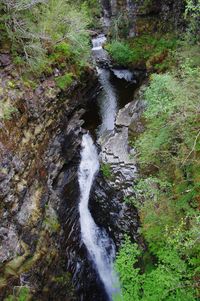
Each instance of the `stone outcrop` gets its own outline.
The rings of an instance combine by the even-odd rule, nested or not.
[[[154,33],[157,31],[167,32],[179,29],[184,26],[183,13],[185,4],[183,0],[166,0],[162,1],[156,0],[140,0],[132,1],[134,0],[123,1],[119,0],[110,1],[110,8],[111,14],[115,19],[122,14],[124,14],[125,20],[129,19],[129,34],[131,37],[145,33]]]
[[[74,300],[74,290],[72,284],[76,287],[76,275],[72,280],[69,272],[75,272],[73,269],[77,262],[70,259],[76,246],[76,252],[81,251],[78,228],[79,220],[76,204],[78,189],[74,189],[77,196],[69,197],[76,184],[77,169],[79,161],[79,154],[81,139],[83,131],[81,118],[83,111],[80,107],[84,107],[88,99],[92,99],[97,84],[94,74],[90,72],[82,79],[82,83],[74,82],[68,91],[60,93],[53,78],[44,78],[37,82],[21,79],[12,64],[8,53],[7,56],[1,56],[1,64],[4,68],[0,70],[0,79],[1,83],[0,94],[1,101],[0,112],[0,197],[1,204],[0,211],[0,299],[3,300],[21,287],[28,287],[33,300]],[[87,257],[83,249],[80,253],[80,263]],[[89,276],[93,273],[90,265],[86,262]],[[73,241],[78,241],[72,248]],[[70,233],[73,229],[73,240]]]
[[[129,144],[129,126],[139,120],[142,110],[143,106],[143,102],[140,100],[134,100],[126,105],[123,109],[119,110],[119,111],[116,117],[115,126],[115,131],[107,133],[100,138],[98,142],[101,146],[101,150],[100,157],[103,164],[107,164],[111,170],[112,178],[107,180],[111,186],[118,190],[122,191],[124,196],[129,196],[133,194],[133,190],[132,188],[133,182],[137,174],[136,162],[134,156],[135,153],[133,148]]]
[[[87,251],[81,240],[79,220],[79,188],[77,175],[80,158],[80,148],[82,135],[85,131],[82,127],[83,123],[82,116],[86,105],[91,106],[99,87],[93,72],[89,71],[82,80],[82,83],[76,81],[66,92],[62,92],[56,87],[54,78],[44,78],[36,82],[29,80],[22,80],[12,65],[10,56],[6,64],[0,71],[1,88],[0,93],[1,100],[0,113],[0,197],[1,201],[0,214],[0,259],[1,263],[0,292],[0,299],[3,300],[10,295],[17,294],[21,288],[27,287],[32,300],[93,301],[105,301],[106,297],[100,280],[92,264],[88,259]],[[90,202],[90,208],[96,223],[107,231],[118,248],[125,233],[129,233],[134,240],[138,240],[138,219],[136,211],[130,210],[123,201],[124,195],[107,183],[100,172],[93,186]]]

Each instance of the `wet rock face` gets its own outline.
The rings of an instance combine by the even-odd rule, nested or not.
[[[28,286],[33,300],[92,301],[103,301],[107,300],[102,284],[92,264],[88,259],[87,251],[81,240],[79,218],[79,188],[77,174],[80,161],[80,149],[83,132],[84,134],[82,116],[88,99],[92,102],[98,87],[96,80],[90,73],[80,86],[76,82],[67,93],[60,94],[52,78],[44,79],[39,83],[22,82],[10,64],[0,71],[0,97],[4,105],[0,113],[4,114],[9,107],[9,118],[0,118],[0,247],[0,279],[0,300],[13,293],[13,288],[20,286]],[[93,186],[90,202],[90,209],[97,224],[108,232],[118,248],[125,233],[130,234],[135,241],[139,239],[137,232],[138,220],[136,211],[130,210],[123,202],[124,195],[119,185],[114,186],[106,181],[100,171]],[[116,135],[117,140],[123,136],[128,138],[128,124],[133,121],[133,112],[125,108],[118,114]],[[120,151],[126,166],[125,172],[130,163],[126,152]],[[127,141],[123,139],[123,149],[127,148]],[[127,180],[127,173],[123,172],[124,181]],[[120,169],[116,172],[120,174],[123,169],[121,164]]]
[[[124,197],[132,196],[133,192],[132,186],[137,174],[136,164],[134,156],[135,153],[133,148],[130,147],[129,142],[129,126],[133,123],[137,124],[140,118],[143,108],[143,102],[140,100],[134,100],[128,104],[117,113],[115,124],[115,129],[111,133],[107,133],[102,136],[98,141],[101,147],[100,158],[102,163],[105,164],[110,168],[112,176],[108,179],[108,183],[114,188],[121,191]]]
[[[183,27],[184,25],[183,15],[184,9],[185,4],[183,0],[166,0],[162,1],[156,0],[144,0],[130,1],[132,0],[124,1],[118,0],[116,1],[111,1],[111,11],[113,12],[113,16],[115,17],[122,13],[126,14],[129,20],[130,24],[130,29],[129,34],[131,37],[142,34],[147,32],[151,33],[160,30],[166,32]],[[165,25],[167,21],[167,26]]]
[[[11,64],[11,60],[9,54],[0,54],[0,67],[4,67],[10,65]]]
[[[117,250],[122,242],[125,234],[127,234],[131,237],[133,241],[139,241],[140,239],[138,232],[138,220],[137,211],[131,208],[125,204],[124,199],[123,193],[115,189],[104,179],[102,174],[100,173],[97,177],[92,189],[91,194],[89,206],[94,219],[97,225],[105,229],[109,235],[113,240],[116,246]]]
[[[81,253],[79,261],[82,265],[86,256],[85,251],[80,242],[79,231],[79,220],[77,206],[77,200],[78,190],[76,180],[80,146],[82,134],[81,127],[82,123],[81,118],[83,111],[78,109],[85,106],[86,100],[92,98],[95,90],[96,82],[92,74],[88,74],[88,79],[83,81],[82,85],[75,84],[68,93],[58,96],[58,91],[52,79],[45,79],[32,88],[30,83],[24,83],[10,65],[0,71],[1,88],[0,93],[1,103],[5,104],[1,112],[5,114],[5,108],[11,111],[8,119],[1,116],[0,123],[0,245],[0,271],[1,275],[0,286],[0,299],[2,300],[12,293],[15,286],[28,286],[34,300],[74,300],[74,291],[72,281],[76,287],[76,282],[79,277],[74,275],[73,282],[69,273],[78,270],[77,251]],[[87,269],[88,278],[94,276],[94,269],[86,262],[82,274]],[[68,246],[75,242],[76,250]],[[73,236],[69,234],[74,229]],[[83,284],[79,285],[83,291]],[[15,107],[15,111],[10,110]]]
[[[109,165],[111,176],[112,177],[106,178],[102,171],[99,173],[93,185],[89,205],[92,214],[98,226],[106,229],[118,249],[123,240],[125,234],[127,234],[131,237],[133,241],[137,241],[140,245],[144,247],[144,245],[138,232],[139,220],[137,213],[137,211],[127,205],[125,201],[125,197],[130,197],[134,192],[133,187],[135,179],[137,175],[136,164],[134,156],[134,150],[129,145],[129,141],[130,131],[136,130],[140,123],[141,114],[144,108],[144,103],[139,92],[136,99],[129,103],[117,113],[114,131],[105,134],[98,139],[100,151],[100,162]]]

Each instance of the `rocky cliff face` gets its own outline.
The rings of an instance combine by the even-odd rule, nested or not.
[[[179,29],[184,26],[183,16],[184,8],[184,1],[182,0],[174,1],[176,0],[166,0],[162,1],[156,0],[129,0],[125,1],[121,0],[110,0],[110,14],[115,18],[121,19],[124,14],[124,22],[128,23],[127,22],[127,18],[129,21],[129,29],[130,27],[129,35],[132,36],[139,35],[143,33],[150,33],[158,31],[168,32],[170,31]]]
[[[12,65],[9,53],[1,56],[1,67],[0,74],[1,88],[0,92],[1,102],[0,141],[0,198],[1,202],[0,209],[0,269],[1,273],[0,282],[0,299],[2,300],[9,295],[17,295],[20,287],[27,286],[33,296],[33,300],[73,300],[73,290],[69,273],[70,256],[67,256],[66,245],[71,238],[69,233],[74,225],[74,217],[78,226],[78,218],[75,204],[77,199],[78,189],[70,200],[72,185],[74,187],[78,163],[82,129],[81,116],[83,112],[80,108],[84,106],[88,98],[92,98],[95,89],[96,81],[94,75],[91,71],[82,79],[82,83],[74,82],[70,89],[65,93],[61,93],[51,78],[42,80],[36,84],[21,79]],[[67,234],[67,241],[63,240]],[[72,205],[76,209],[71,209]]]
[[[2,53],[0,57],[0,97],[1,101],[0,110],[0,254],[0,299],[4,300],[8,295],[18,295],[21,287],[28,287],[32,300],[69,300],[105,301],[105,296],[99,280],[94,268],[87,259],[87,252],[80,238],[78,203],[79,191],[77,177],[78,170],[81,138],[84,131],[81,127],[83,123],[82,119],[83,109],[88,100],[93,98],[98,85],[93,72],[88,72],[80,82],[74,82],[70,89],[65,93],[61,93],[55,84],[54,78],[44,78],[36,83],[21,79],[11,62],[10,53]],[[92,190],[90,206],[91,211],[97,224],[105,228],[118,246],[125,232],[131,234],[134,240],[138,240],[137,227],[138,218],[136,212],[132,212],[123,203],[123,194],[107,183],[100,173]],[[160,1],[110,1],[104,0],[103,4],[108,12],[108,17],[112,15],[116,17],[119,12],[126,12],[130,21],[131,35],[155,31],[161,28],[166,29],[166,22],[174,28],[182,24],[181,17],[183,6],[183,0],[173,1],[168,0]],[[118,123],[119,132],[124,128],[127,136],[127,124]],[[132,108],[131,104],[121,114]]]
[[[0,299],[4,300],[7,296],[19,296],[21,289],[28,287],[30,300],[103,301],[107,300],[103,287],[94,267],[88,259],[87,251],[81,240],[78,208],[79,200],[79,188],[77,175],[80,159],[80,148],[82,135],[85,131],[82,127],[84,122],[82,118],[84,111],[84,107],[93,103],[96,96],[98,85],[94,72],[87,72],[81,82],[74,82],[69,90],[61,93],[55,85],[53,78],[44,78],[36,83],[22,80],[15,71],[8,54],[6,54],[6,60],[0,71],[0,77],[2,86],[1,93],[2,106],[1,111],[0,148],[0,196],[1,200],[0,215],[0,265]],[[123,202],[124,195],[108,184],[100,172],[93,186],[90,202],[90,209],[96,222],[100,227],[105,228],[118,247],[125,233],[129,233],[135,241],[140,237],[137,232],[138,224],[137,212],[129,209]]]

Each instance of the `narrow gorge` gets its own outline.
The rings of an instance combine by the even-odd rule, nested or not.
[[[199,299],[199,176],[199,89],[199,35],[199,1],[147,0],[79,0],[75,3],[70,0],[7,0],[0,0],[0,174],[0,301],[129,301],[194,301]]]

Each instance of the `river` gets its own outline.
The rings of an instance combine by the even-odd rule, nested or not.
[[[85,245],[88,252],[88,258],[92,263],[102,282],[109,301],[112,301],[115,295],[120,294],[120,286],[118,278],[113,266],[116,253],[114,243],[105,230],[97,226],[89,210],[89,202],[91,189],[100,166],[97,149],[93,140],[89,132],[83,135],[82,139],[81,160],[79,168],[78,177],[80,192],[80,197],[79,210],[80,216],[81,236],[82,240]],[[133,80],[133,73],[127,70],[110,70],[110,68],[98,66],[97,71],[101,88],[102,88],[97,99],[99,116],[101,121],[96,131],[97,138],[109,131],[113,131],[115,126],[115,119],[119,106],[119,94],[116,88],[111,81],[111,72],[119,80],[129,83]],[[93,46],[92,50],[94,59],[98,64],[108,59],[107,54],[102,47],[106,40],[105,35],[100,35],[92,40]]]

